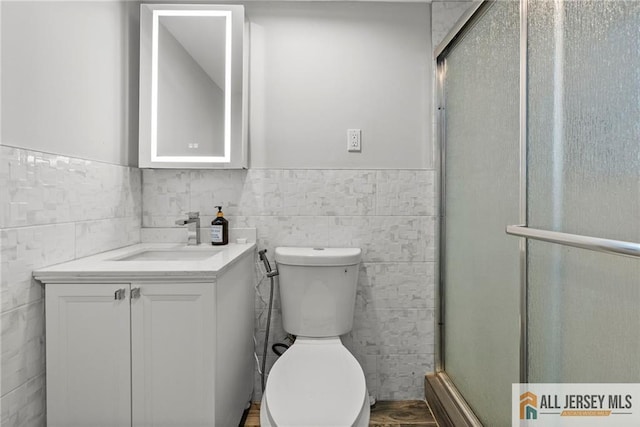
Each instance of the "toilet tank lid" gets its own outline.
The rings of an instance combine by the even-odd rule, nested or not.
[[[360,262],[361,256],[361,248],[313,248],[291,247],[277,247],[275,253],[275,259],[277,263],[285,265],[304,266],[337,266],[356,265]]]

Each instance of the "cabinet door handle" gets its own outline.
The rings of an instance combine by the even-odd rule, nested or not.
[[[114,299],[117,300],[121,300],[125,298],[125,289],[123,288],[116,290],[114,294]]]
[[[141,296],[141,292],[140,287],[136,287],[131,289],[131,299],[136,299],[140,297]]]

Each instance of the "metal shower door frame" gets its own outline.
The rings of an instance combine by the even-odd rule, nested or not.
[[[527,130],[528,80],[528,0],[520,0],[520,6],[519,111],[519,224],[506,226],[505,233],[519,237],[520,294],[519,323],[519,377],[521,383],[528,383],[528,239],[541,241],[605,253],[635,258],[640,258],[640,243],[624,241],[529,228],[527,215],[528,211],[527,191],[528,187]],[[444,85],[447,65],[446,60],[447,55],[492,3],[499,0],[485,0],[472,6],[460,19],[434,52],[437,66],[436,98],[437,114],[437,132],[436,157],[439,161],[437,178],[439,191],[438,204],[439,225],[436,235],[438,249],[437,258],[439,267],[437,271],[436,317],[437,321],[436,336],[436,374],[442,376],[442,381],[453,397],[462,399],[462,407],[466,404],[445,372],[445,327],[444,321],[445,309],[444,302],[446,294],[445,279],[445,265],[446,185],[445,181],[446,161],[445,147],[446,143],[446,102]]]

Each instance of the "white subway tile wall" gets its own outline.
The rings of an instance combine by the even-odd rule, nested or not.
[[[0,280],[1,356],[0,423],[3,427],[45,425],[45,378],[44,293],[41,285],[32,279],[32,270],[140,242],[142,197],[141,176],[139,169],[3,146],[0,146]]]
[[[364,250],[358,286],[354,330],[342,339],[363,366],[369,390],[378,399],[420,399],[424,397],[423,386],[424,374],[434,370],[435,206],[435,172],[431,170],[299,170],[255,169],[246,171],[218,171],[144,170],[142,174],[143,188],[143,239],[155,240],[160,236],[170,236],[175,240],[186,240],[186,232],[174,226],[174,221],[188,211],[200,211],[204,230],[215,214],[214,205],[221,205],[232,227],[256,227],[259,249],[266,248],[271,260],[276,246],[360,247]],[[258,355],[262,356],[269,286],[269,280],[263,280],[258,289],[255,329]],[[277,294],[269,342],[283,341],[284,336]],[[261,398],[260,377],[255,375],[254,400]],[[267,369],[276,359],[269,349]]]

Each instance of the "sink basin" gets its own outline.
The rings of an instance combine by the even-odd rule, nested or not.
[[[219,251],[207,250],[147,250],[128,255],[122,258],[114,259],[114,261],[194,261],[206,259],[216,255]]]

